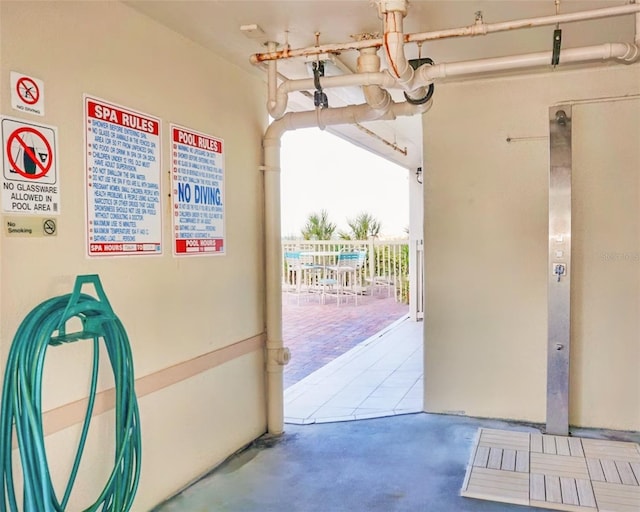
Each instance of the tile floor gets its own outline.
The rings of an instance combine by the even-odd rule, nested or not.
[[[554,510],[581,512],[636,512],[640,510],[640,444],[630,442],[547,435],[533,433],[480,428],[471,455],[461,492],[462,496],[500,502],[528,505]]]
[[[378,333],[400,318],[406,316],[409,310],[408,305],[396,301],[394,297],[379,293],[361,297],[357,306],[350,302],[337,307],[335,302],[319,303],[316,297],[306,297],[298,303],[294,298],[283,293],[283,337],[285,344],[291,351],[291,361],[284,369],[284,383],[286,388],[292,385],[314,372],[357,345]]]
[[[422,379],[423,371],[422,342],[423,322],[413,322],[406,316],[369,338],[285,390],[285,422],[296,424],[321,423],[390,416],[423,411],[423,389]]]

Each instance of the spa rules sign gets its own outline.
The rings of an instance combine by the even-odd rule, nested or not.
[[[87,247],[89,256],[111,256],[157,254],[162,254],[162,234],[160,132],[161,121],[156,117],[85,95],[85,102],[87,230]]]

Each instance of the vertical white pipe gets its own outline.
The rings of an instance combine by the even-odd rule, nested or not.
[[[267,62],[268,97],[267,110],[270,112],[275,108],[276,104],[277,82],[277,60]],[[278,45],[274,42],[270,41],[267,44],[267,48],[270,53],[275,51]]]
[[[267,331],[266,354],[267,389],[267,421],[268,433],[276,435],[282,433],[284,429],[283,378],[283,367],[288,359],[288,354],[283,346],[282,327],[281,273],[282,261],[281,252],[280,179],[280,137],[270,138],[265,138],[263,142],[264,150],[265,230],[266,288],[266,325]]]
[[[407,12],[407,4],[406,0],[379,0],[379,9],[384,22],[384,26],[383,45],[385,52],[390,74],[396,79],[399,86],[406,91],[406,94],[411,98],[417,100],[425,97],[426,91],[424,87],[413,85],[415,73],[412,67],[406,58],[404,46],[403,19]]]
[[[389,72],[402,83],[410,82],[413,72],[405,58],[403,45],[404,41],[403,28],[403,20],[404,14],[397,11],[384,11],[384,34],[383,38],[385,51],[389,67]]]
[[[640,12],[635,13],[635,44],[639,46],[640,46]]]
[[[375,85],[367,85],[363,87],[364,96],[367,102],[372,108],[387,111],[392,101],[390,94],[379,86]],[[358,74],[365,73],[374,73],[380,71],[380,59],[375,48],[367,48],[359,51],[359,55],[357,61],[357,70]]]

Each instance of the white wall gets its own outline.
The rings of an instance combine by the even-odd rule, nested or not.
[[[639,64],[512,77],[437,86],[433,109],[424,117],[426,297],[425,333],[425,409],[429,411],[545,422],[547,313],[547,246],[549,149],[548,134],[548,108],[557,102],[640,93],[640,68]],[[577,425],[640,430],[639,330],[637,317],[640,262],[606,263],[601,256],[609,252],[638,254],[638,197],[640,177],[638,101],[621,104],[579,105],[574,106],[574,192],[573,219],[575,232],[572,286],[572,368],[570,422]],[[506,137],[534,137],[530,140],[508,143]],[[595,170],[592,163],[594,156],[600,158]]]
[[[3,369],[9,347],[19,323],[33,307],[50,297],[70,292],[77,274],[99,273],[112,305],[128,331],[134,354],[136,377],[142,377],[264,333],[264,262],[262,244],[262,180],[259,171],[262,132],[266,127],[263,83],[234,66],[118,2],[1,2],[0,112],[58,127],[62,214],[58,217],[59,235],[51,238],[9,238],[0,234],[0,355]],[[140,399],[143,434],[143,475],[134,510],[146,510],[219,461],[265,431],[265,401],[263,351],[259,349]],[[135,257],[88,259],[85,255],[83,97],[85,93],[162,118],[162,165],[164,254],[159,257]],[[172,256],[169,187],[169,121],[225,139],[226,256],[176,259]],[[86,381],[77,383],[79,358],[70,353],[69,358],[52,355],[46,370],[57,387],[47,390],[45,403],[50,409],[84,396]],[[45,80],[46,116],[40,119],[12,110],[7,92],[10,71],[22,72]],[[111,452],[90,447],[95,455],[73,507],[78,508],[94,495],[104,468],[110,468]],[[48,443],[61,453],[70,453],[73,427],[52,436]],[[109,413],[97,417],[98,443],[110,437],[112,420]],[[66,465],[60,458],[51,457],[52,472],[57,475]]]

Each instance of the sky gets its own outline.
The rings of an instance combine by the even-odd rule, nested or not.
[[[310,213],[318,213],[323,209],[328,212],[329,220],[337,225],[336,233],[341,230],[348,231],[347,219],[353,219],[361,212],[369,213],[382,223],[381,235],[392,237],[406,236],[405,230],[409,224],[409,187],[407,170],[318,128],[310,128],[286,132],[282,139],[281,162],[281,228],[283,237],[300,237],[302,229]]]

